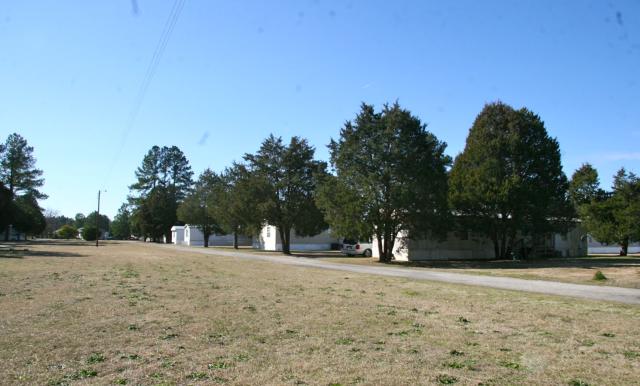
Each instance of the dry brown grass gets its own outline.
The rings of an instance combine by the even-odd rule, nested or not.
[[[0,258],[0,377],[2,384],[143,384],[147,385],[196,384],[441,384],[568,384],[580,381],[590,384],[635,384],[640,378],[640,307],[488,289],[319,270],[185,252],[136,243],[111,243],[99,249],[82,243],[31,244],[20,258]]]
[[[600,255],[577,258],[557,258],[514,261],[452,261],[398,262],[392,264],[397,265],[433,269],[443,271],[472,274],[513,277],[518,278],[556,281],[581,284],[615,286],[631,288],[640,288],[640,256],[636,255],[625,257]],[[341,263],[386,266],[381,264],[374,258],[350,258],[333,256],[322,258],[322,260]],[[604,281],[594,280],[594,274],[599,270],[608,278]]]

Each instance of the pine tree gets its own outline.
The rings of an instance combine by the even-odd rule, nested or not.
[[[179,205],[191,190],[193,173],[186,157],[177,146],[163,147],[153,146],[144,157],[141,165],[135,172],[137,181],[129,187],[133,194],[129,198],[129,202],[134,208],[135,226],[140,230],[145,230],[147,235],[151,235],[154,240],[158,241],[162,238],[156,234],[160,227],[166,227],[162,233],[168,242],[171,242],[171,227],[177,220],[177,209]],[[169,211],[161,213],[156,211]]]
[[[33,154],[33,147],[28,145],[27,141],[20,134],[14,133],[9,135],[5,143],[0,145],[0,181],[8,191],[9,203],[5,208],[2,217],[8,218],[9,225],[20,220],[23,228],[34,229],[39,228],[42,211],[37,204],[32,209],[37,207],[40,215],[33,218],[33,224],[27,228],[24,224],[25,219],[15,217],[20,213],[21,208],[16,207],[17,203],[16,200],[20,197],[29,197],[24,200],[31,202],[38,199],[47,199],[46,195],[38,190],[44,183],[42,176],[43,172],[35,167],[36,160]],[[5,225],[5,242],[9,237],[9,227]]]

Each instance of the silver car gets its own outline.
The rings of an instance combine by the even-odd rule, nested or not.
[[[372,256],[372,242],[366,243],[360,242],[356,240],[348,239],[344,239],[341,250],[342,254],[349,256],[356,256],[356,255],[368,257]]]

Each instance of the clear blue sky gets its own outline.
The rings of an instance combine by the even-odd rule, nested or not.
[[[128,0],[100,1],[3,1],[0,9],[0,137],[17,131],[31,143],[47,182],[42,190],[51,197],[40,204],[69,216],[95,210],[97,189],[105,189],[102,211],[112,217],[125,199],[136,168],[151,145],[177,145],[186,153],[196,174],[208,167],[218,171],[257,147],[271,133],[285,137],[304,135],[317,149],[317,157],[327,160],[326,144],[357,111],[362,101],[378,105],[395,99],[427,123],[429,129],[448,144],[448,153],[453,156],[462,150],[469,127],[485,103],[499,100],[517,107],[525,106],[542,116],[548,130],[561,144],[564,169],[569,176],[583,162],[593,162],[608,188],[613,173],[621,166],[640,173],[640,1],[365,1],[229,1],[187,0],[131,131],[124,135],[127,119],[174,1]]]

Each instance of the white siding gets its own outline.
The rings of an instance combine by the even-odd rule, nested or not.
[[[449,232],[445,240],[434,239],[427,239],[413,240],[408,238],[406,232],[401,232],[395,240],[393,253],[396,261],[438,260],[479,259],[489,259],[494,257],[493,245],[487,239],[475,237],[469,233],[465,240],[460,238],[457,232]],[[373,249],[372,253],[374,257],[379,257],[379,253],[377,239],[373,239]]]
[[[588,252],[587,236],[583,228],[579,226],[573,228],[565,234],[554,234],[554,248],[561,253],[563,257],[573,257],[586,256]]]
[[[184,237],[185,231],[184,226],[174,226],[171,228],[172,236],[172,243],[178,245],[184,244],[185,239]]]
[[[290,250],[294,251],[307,251],[330,250],[332,245],[341,241],[337,238],[332,236],[328,229],[317,235],[308,237],[304,237],[296,235],[293,229],[291,232]],[[260,234],[255,238],[253,244],[254,248],[270,251],[282,251],[282,245],[280,235],[276,227],[272,225],[265,225],[261,230]]]
[[[204,236],[200,229],[196,226],[188,224],[184,226],[184,244],[191,246],[204,246]],[[209,236],[208,246],[233,246],[234,237],[233,234],[223,235],[213,234]],[[238,235],[238,246],[252,246],[252,238],[244,235]]]
[[[488,259],[494,259],[494,248],[491,240],[482,235],[469,232],[465,235],[458,232],[449,232],[444,241],[435,238],[415,240],[407,239],[407,234],[401,232],[396,238],[393,252],[395,260],[400,261],[443,260]],[[576,226],[565,235],[557,234],[553,235],[555,249],[565,257],[577,257],[586,255],[587,247],[585,233],[581,226]],[[380,256],[376,239],[374,237],[372,254],[375,258]]]

